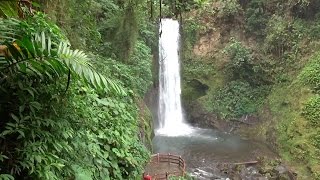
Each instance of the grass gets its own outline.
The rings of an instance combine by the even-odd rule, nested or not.
[[[267,100],[268,105],[266,106],[270,108],[270,113],[261,113],[262,117],[266,119],[270,118],[269,120],[271,124],[276,124],[275,130],[277,139],[276,140],[278,147],[276,147],[281,156],[288,162],[291,162],[288,164],[299,172],[298,177],[300,179],[311,179],[310,175],[311,173],[309,169],[314,166],[311,162],[313,154],[315,154],[315,150],[312,146],[308,135],[316,130],[312,128],[308,128],[308,122],[301,115],[301,113],[305,103],[312,95],[311,91],[303,86],[297,82],[293,82],[292,84],[284,84],[275,86],[273,89]]]

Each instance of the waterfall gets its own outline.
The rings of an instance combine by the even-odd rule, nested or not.
[[[179,58],[179,25],[178,21],[170,19],[162,19],[160,26],[159,51],[159,107],[158,111],[159,123],[159,128],[156,132],[160,134],[171,136],[187,135],[191,133],[192,128],[185,123],[182,112],[181,101],[180,69]]]

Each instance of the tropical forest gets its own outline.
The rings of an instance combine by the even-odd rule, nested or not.
[[[194,180],[320,180],[320,1],[316,0],[0,0],[0,180]]]

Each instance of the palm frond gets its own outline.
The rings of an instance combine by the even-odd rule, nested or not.
[[[5,73],[9,76],[17,72],[29,75],[32,75],[42,79],[52,78],[68,74],[70,68],[73,76],[83,80],[88,84],[98,89],[105,89],[108,91],[125,95],[125,90],[110,79],[95,71],[89,62],[89,59],[83,51],[77,50],[72,50],[69,45],[65,42],[56,43],[51,41],[51,38],[46,36],[44,32],[43,32],[36,35],[34,39],[24,38],[20,40],[17,40],[13,43],[7,39],[4,44],[6,45],[7,49],[6,56],[1,58],[0,59],[0,71]]]
[[[10,1],[11,0],[7,0],[5,1],[1,1],[0,6],[0,15],[3,15],[7,17],[18,17],[19,13],[18,15],[18,6],[17,1],[12,0]]]
[[[125,91],[118,85],[110,79],[100,74],[94,70],[92,66],[89,62],[89,58],[87,56],[83,51],[77,50],[71,50],[67,43],[61,42],[59,45],[57,53],[59,59],[62,59],[66,66],[73,70],[77,75],[84,79],[92,85],[96,87],[100,87],[105,88],[108,90],[114,91],[121,94],[125,94]]]
[[[19,36],[17,32],[20,28],[20,21],[16,19],[12,18],[8,19],[3,20],[5,19],[0,18],[0,43],[3,43],[5,41],[13,41],[20,37]]]

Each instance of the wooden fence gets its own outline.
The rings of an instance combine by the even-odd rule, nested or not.
[[[181,156],[178,156],[170,154],[162,154],[158,153],[151,156],[151,164],[166,163],[168,163],[168,166],[172,165],[176,165],[178,167],[179,171],[174,171],[166,172],[158,174],[152,174],[152,180],[166,180],[170,177],[168,176],[184,176],[185,174],[185,163],[184,159],[181,158]]]

